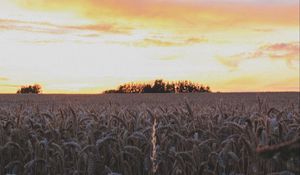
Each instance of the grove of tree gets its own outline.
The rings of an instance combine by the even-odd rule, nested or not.
[[[42,90],[42,89],[41,85],[37,84],[33,84],[35,85],[22,86],[17,92],[17,94],[31,94],[29,93],[34,94],[40,94]]]
[[[207,92],[211,92],[211,91],[209,86],[205,86],[200,84],[185,80],[185,81],[170,82],[166,82],[161,79],[157,79],[159,80],[155,80],[153,84],[149,84],[143,83],[145,84],[137,83],[129,83],[122,85],[120,85],[117,89],[113,89],[104,91],[104,93],[190,93]]]

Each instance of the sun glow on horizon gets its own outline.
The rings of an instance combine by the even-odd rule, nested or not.
[[[242,2],[235,0],[218,0],[208,1],[186,0],[123,0],[119,1],[101,0],[53,0],[49,1],[29,0],[0,0],[0,93],[15,93],[21,85],[38,83],[43,85],[43,93],[98,93],[104,90],[114,88],[121,84],[128,82],[148,82],[155,79],[174,80],[189,80],[210,86],[213,91],[229,92],[238,91],[299,91],[299,1],[293,0],[284,1],[274,0],[267,0],[262,2],[257,0],[249,0]]]

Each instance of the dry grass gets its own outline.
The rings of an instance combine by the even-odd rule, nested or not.
[[[246,100],[242,100],[242,96],[226,95],[220,101],[219,94],[205,95],[197,97],[178,95],[169,96],[147,95],[142,97],[125,95],[121,97],[105,96],[101,102],[97,101],[101,97],[90,100],[86,97],[79,96],[65,99],[61,96],[0,96],[0,174],[66,175],[73,174],[103,175],[110,174],[137,175],[168,175],[231,174],[259,175],[268,174],[295,174],[300,173],[300,124],[299,103],[296,94],[269,98],[263,95],[259,98],[253,93],[250,99],[244,94]],[[128,102],[123,98],[131,98],[139,102]],[[170,103],[165,103],[168,96]]]

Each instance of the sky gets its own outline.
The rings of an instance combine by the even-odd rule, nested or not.
[[[99,93],[104,90],[114,88],[121,84],[128,82],[149,82],[160,78],[171,81],[180,80],[189,80],[207,85],[215,92],[276,91],[299,91],[299,0],[293,0],[151,0],[0,0],[0,93],[15,93],[20,86],[38,83],[42,85],[44,93]]]

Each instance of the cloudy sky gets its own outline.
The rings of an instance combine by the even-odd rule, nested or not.
[[[299,0],[293,0],[148,0],[0,0],[0,93],[15,93],[19,86],[29,84],[38,83],[42,85],[45,93],[98,93],[108,88],[113,88],[123,83],[132,81],[147,82],[159,78],[167,80],[190,80],[211,86],[213,91],[299,91]]]

